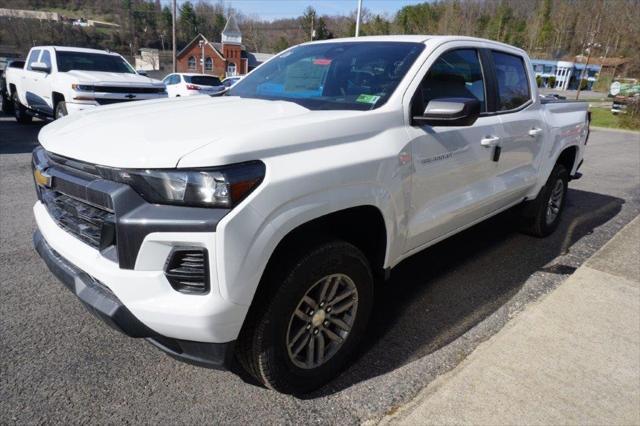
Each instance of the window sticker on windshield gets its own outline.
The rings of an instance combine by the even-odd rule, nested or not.
[[[360,94],[356,100],[356,102],[360,103],[375,104],[380,98],[381,97],[376,95]]]
[[[315,65],[326,66],[330,65],[332,61],[331,59],[323,58],[316,58],[313,62]]]

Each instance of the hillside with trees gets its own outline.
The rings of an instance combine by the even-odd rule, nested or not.
[[[598,57],[629,57],[632,61],[630,71],[636,75],[640,74],[640,0],[437,0],[403,8],[394,14],[377,15],[364,10],[360,35],[403,34],[453,34],[483,37],[519,46],[537,58],[559,58],[583,53],[588,42],[600,45],[591,53]],[[0,18],[0,45],[13,46],[24,51],[34,44],[58,44],[106,48],[130,55],[142,46],[171,50],[171,10],[156,0],[4,0],[3,8],[55,11],[65,16],[98,19],[119,24],[119,29],[103,29],[79,27],[57,22],[9,18]],[[235,13],[239,19],[245,45],[252,51],[277,52],[291,45],[310,40],[312,35],[317,39],[352,36],[355,28],[355,10],[348,16],[319,16],[311,6],[300,17],[267,21],[257,16],[247,16],[220,3],[199,1],[181,3],[178,15],[178,48],[182,47],[199,32],[217,41],[229,13]]]

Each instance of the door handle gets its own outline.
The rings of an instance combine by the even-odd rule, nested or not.
[[[534,137],[542,133],[543,131],[543,129],[539,128],[533,128],[529,130],[528,133],[530,136]]]
[[[482,139],[481,140],[481,145],[485,147],[492,147],[497,146],[498,142],[499,142],[500,138],[496,136],[488,136]]]

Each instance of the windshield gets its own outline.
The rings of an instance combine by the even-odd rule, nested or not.
[[[342,42],[340,43],[322,43],[299,46],[283,53],[250,73],[229,90],[228,95],[250,98],[292,101],[312,110],[344,109],[349,110],[370,110],[383,105],[391,95],[410,67],[424,48],[422,43],[390,42]]]
[[[210,76],[184,76],[185,82],[198,85],[213,86],[220,86],[221,82],[218,77]]]
[[[67,72],[73,70],[110,72],[119,73],[128,73],[135,74],[135,71],[122,57],[114,55],[89,53],[66,51],[57,51],[56,55],[58,70],[60,72]]]

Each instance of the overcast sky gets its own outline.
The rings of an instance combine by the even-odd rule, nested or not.
[[[236,9],[247,15],[256,15],[262,19],[267,20],[272,20],[280,18],[290,18],[300,16],[306,7],[311,5],[316,9],[319,14],[336,15],[347,15],[357,8],[357,0],[225,0],[225,4],[231,5]],[[392,15],[403,6],[422,3],[426,0],[363,0],[363,6],[373,13],[378,14],[382,14],[387,13]],[[178,6],[187,0],[178,0]],[[217,0],[204,0],[213,3],[217,3]],[[170,0],[165,0],[164,3],[170,3]],[[198,0],[190,0],[194,3]]]

